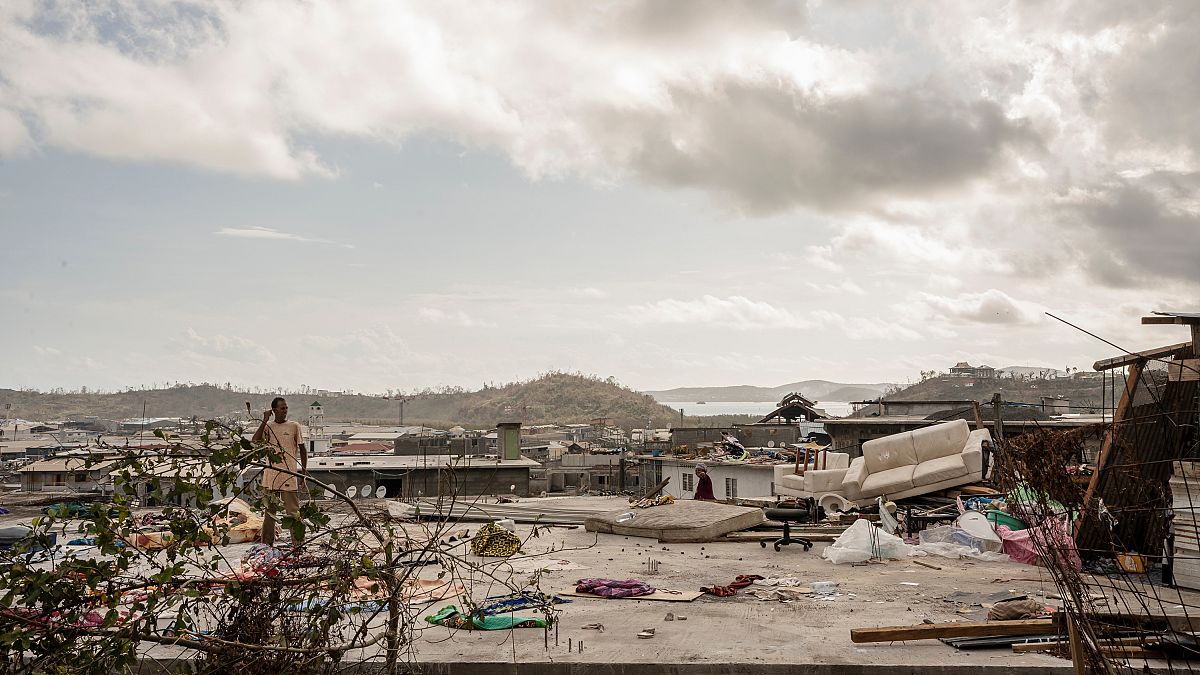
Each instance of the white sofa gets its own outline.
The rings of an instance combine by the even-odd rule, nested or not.
[[[987,430],[972,431],[963,419],[869,441],[863,444],[863,455],[850,462],[848,453],[829,452],[824,470],[807,469],[803,475],[795,474],[793,465],[780,465],[775,467],[775,490],[777,494],[814,498],[827,510],[846,510],[852,505],[868,505],[881,496],[890,500],[923,494],[982,480],[982,442],[991,438]]]
[[[923,494],[982,480],[982,441],[992,441],[987,429],[971,431],[965,420],[957,420],[865,442],[862,447],[863,455],[852,462],[843,479],[842,490],[847,500],[858,503],[868,503],[881,495],[890,500]]]
[[[826,510],[844,510],[850,506],[841,494],[843,479],[850,465],[850,457],[848,453],[823,451],[807,465],[803,474],[795,473],[795,464],[783,464],[775,466],[775,493],[782,495],[805,497],[815,497]]]

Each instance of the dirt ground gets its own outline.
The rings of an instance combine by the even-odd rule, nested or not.
[[[942,569],[919,566],[912,559],[857,565],[835,565],[820,558],[826,543],[816,543],[810,552],[794,545],[777,552],[754,542],[690,544],[661,544],[652,539],[588,533],[581,527],[542,527],[534,537],[532,526],[518,525],[517,533],[525,542],[520,553],[511,560],[519,565],[528,560],[568,561],[582,568],[543,573],[537,587],[544,592],[563,592],[583,577],[639,578],[661,589],[693,591],[712,584],[730,584],[738,574],[799,578],[806,582],[831,581],[838,585],[834,595],[804,597],[788,602],[760,600],[743,591],[732,597],[703,596],[690,602],[578,598],[560,606],[560,623],[549,630],[530,628],[493,632],[453,631],[416,619],[414,647],[416,661],[431,664],[537,663],[716,664],[808,664],[830,666],[937,666],[949,664],[993,666],[1009,672],[1067,670],[1070,662],[1041,653],[1014,654],[1008,649],[958,651],[935,640],[887,644],[853,644],[849,635],[853,628],[976,620],[986,614],[986,597],[1002,592],[1027,596],[1055,606],[1055,589],[1045,570],[1017,563],[927,557],[920,560]],[[470,575],[468,592],[476,601],[507,590],[487,577],[512,578],[521,586],[530,575],[511,572],[510,561],[464,555],[461,560],[482,565],[482,570]],[[449,604],[463,605],[460,597],[429,604],[420,611],[422,618]],[[236,561],[250,544],[224,547],[227,560]],[[419,568],[421,578],[434,578],[443,570],[438,564]],[[29,513],[0,517],[0,525],[28,521]],[[653,638],[638,638],[637,633],[653,628]],[[657,561],[657,572],[650,573],[647,560]],[[474,533],[480,523],[463,523]],[[150,653],[166,654],[158,647]]]

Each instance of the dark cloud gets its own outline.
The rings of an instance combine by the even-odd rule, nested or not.
[[[1106,74],[1108,89],[1101,116],[1106,120],[1106,135],[1123,147],[1146,142],[1172,151],[1181,145],[1200,152],[1200,51],[1196,44],[1196,37],[1200,32],[1200,2],[1182,2],[1161,4],[1156,13],[1145,17],[1131,28],[1133,35]]]
[[[732,25],[740,30],[765,28],[795,34],[802,31],[808,22],[808,12],[805,3],[785,0],[617,0],[603,3],[548,3],[544,8],[564,21],[591,32],[597,32],[627,40],[649,40],[661,43],[692,39],[708,34],[727,32]]]
[[[1038,138],[1025,124],[1007,119],[999,106],[989,101],[962,101],[927,90],[912,89],[868,92],[860,95],[824,100],[773,82],[765,84],[731,83],[712,91],[673,91],[674,111],[657,123],[638,118],[627,132],[643,134],[644,142],[632,165],[645,176],[661,183],[723,192],[749,211],[770,212],[800,205],[829,209],[862,209],[887,196],[926,196],[985,175],[1003,164],[1008,147],[1038,145]]]
[[[1098,282],[1116,287],[1150,283],[1155,279],[1165,278],[1200,283],[1200,258],[1196,255],[1200,247],[1200,214],[1177,205],[1170,191],[1151,189],[1165,182],[1179,187],[1188,183],[1200,189],[1200,183],[1193,174],[1180,174],[1168,177],[1163,174],[1156,174],[1139,181],[1129,181],[1110,188],[1086,203],[1074,207],[1075,213],[1091,236],[1081,241],[1084,270]]]

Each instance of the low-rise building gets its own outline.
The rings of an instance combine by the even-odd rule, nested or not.
[[[504,460],[489,456],[425,455],[403,456],[389,455],[328,457],[309,458],[308,474],[317,481],[330,485],[343,493],[353,486],[357,495],[365,492],[390,498],[469,496],[489,494],[515,494],[519,496],[530,496],[530,472],[542,465],[528,458]],[[321,488],[311,480],[307,486],[314,496],[321,496]],[[260,470],[254,469],[248,479],[253,480]]]
[[[22,490],[31,492],[44,491],[73,492],[99,492],[109,481],[109,473],[117,462],[109,459],[91,460],[87,457],[70,456],[46,459],[34,462],[19,469]]]

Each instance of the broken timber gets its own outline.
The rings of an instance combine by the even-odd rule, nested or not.
[[[858,643],[888,642],[939,638],[1032,635],[1043,635],[1058,634],[1060,630],[1054,618],[1025,620],[986,622],[968,622],[851,629],[851,642]]]

